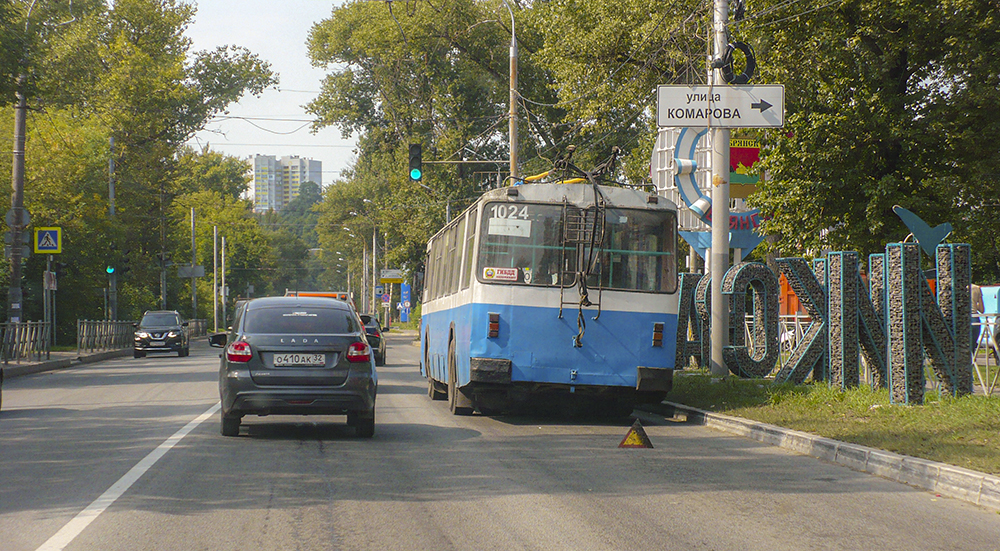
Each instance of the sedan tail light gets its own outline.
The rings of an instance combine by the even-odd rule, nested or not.
[[[226,351],[227,360],[231,362],[242,363],[248,362],[252,357],[252,351],[250,345],[246,342],[238,341],[233,343],[232,343]]]
[[[368,344],[361,342],[354,342],[348,348],[346,357],[349,362],[370,362],[370,348]]]

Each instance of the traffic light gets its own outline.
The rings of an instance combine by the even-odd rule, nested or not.
[[[115,273],[115,268],[113,265],[109,265],[107,266],[106,267],[106,273],[110,275]]]
[[[123,277],[129,272],[130,268],[130,250],[125,250],[118,267],[118,274]]]
[[[420,181],[422,178],[422,148],[421,144],[409,144],[409,175],[412,181]]]

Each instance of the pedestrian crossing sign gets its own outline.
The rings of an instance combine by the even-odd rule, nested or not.
[[[34,230],[34,253],[55,254],[61,253],[61,227],[36,227]]]

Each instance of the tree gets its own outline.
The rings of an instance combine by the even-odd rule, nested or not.
[[[1000,191],[994,176],[1000,113],[987,107],[1000,101],[1000,61],[992,54],[1000,44],[997,6],[987,0],[956,2],[864,0],[839,3],[819,11],[773,2],[756,7],[765,17],[749,20],[743,33],[757,48],[762,82],[786,83],[786,126],[782,130],[762,133],[767,182],[752,200],[769,218],[765,228],[784,237],[776,245],[780,252],[794,254],[826,248],[878,252],[887,242],[903,240],[908,232],[890,209],[897,203],[915,212],[932,225],[947,221],[957,228],[953,239],[971,241],[978,276],[992,282],[1000,279],[1000,261],[995,230],[983,231]]]
[[[172,0],[117,0],[112,7],[102,0],[76,0],[72,2],[0,2],[0,94],[0,105],[8,103],[9,78],[15,73],[28,75],[21,85],[29,100],[28,141],[26,160],[25,203],[36,225],[61,225],[64,229],[64,260],[74,288],[82,290],[59,300],[63,333],[75,318],[102,318],[100,292],[108,283],[104,268],[112,257],[120,258],[128,249],[133,271],[119,283],[119,314],[130,318],[155,305],[159,292],[159,251],[181,247],[166,240],[171,230],[174,197],[205,187],[216,187],[233,200],[245,184],[245,175],[237,171],[238,162],[205,151],[201,157],[183,150],[183,143],[212,116],[246,93],[257,93],[276,81],[267,64],[241,48],[226,47],[209,52],[190,52],[190,40],[182,35],[194,12],[190,5]],[[108,175],[111,136],[115,139],[116,216],[113,223],[109,220]],[[29,316],[41,317],[41,295],[29,288],[24,303]],[[28,258],[24,281],[39,279],[44,258]],[[5,158],[0,184],[10,186],[9,157]],[[5,114],[2,124],[13,126]]]
[[[182,194],[200,191],[214,191],[226,197],[238,198],[246,191],[251,180],[248,174],[246,161],[238,158],[213,151],[207,145],[200,151],[184,146],[178,150],[173,181],[177,192]]]

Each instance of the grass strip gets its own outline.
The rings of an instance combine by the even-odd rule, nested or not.
[[[763,379],[715,378],[704,372],[686,372],[676,374],[668,400],[703,410],[725,414],[806,432],[847,442],[940,462],[1000,476],[1000,397],[973,395],[957,398],[928,390],[923,406],[892,405],[889,390],[860,387],[843,391],[821,382],[800,385],[778,384]]]

